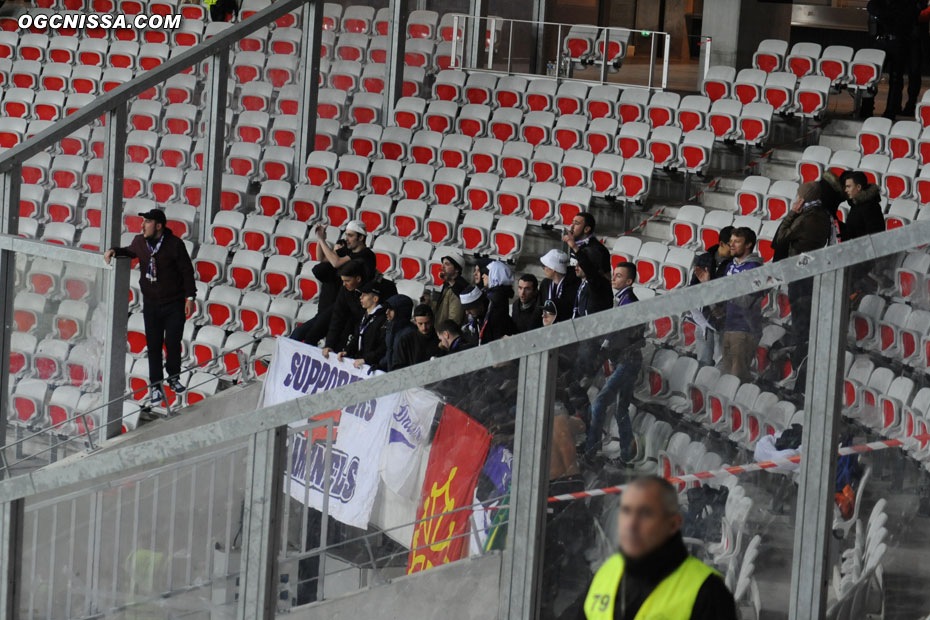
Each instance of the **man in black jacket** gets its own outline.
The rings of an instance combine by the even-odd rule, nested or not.
[[[578,289],[572,314],[573,319],[611,308],[613,300],[610,282],[602,276],[609,268],[609,254],[606,259],[594,247],[584,247],[579,249],[576,255],[575,271],[581,282]]]
[[[426,361],[441,354],[439,347],[440,342],[433,324],[433,312],[428,304],[420,304],[413,310],[413,318],[415,329],[404,334],[398,344],[399,348],[394,368],[402,368]]]
[[[540,258],[546,278],[541,282],[539,300],[540,306],[544,306],[546,301],[552,301],[555,305],[557,310],[555,322],[571,319],[578,287],[580,283],[573,269],[569,269],[569,256],[560,250],[552,249]]]
[[[636,380],[642,365],[642,348],[644,344],[644,327],[637,326],[611,334],[608,338],[608,358],[614,370],[592,404],[590,410],[590,418],[585,446],[585,456],[590,459],[595,456],[601,445],[602,434],[607,415],[607,408],[612,402],[616,404],[615,416],[621,448],[621,461],[630,462],[635,455],[634,438],[628,409],[632,399]],[[639,300],[632,289],[637,273],[635,263],[621,262],[614,268],[612,282],[618,307],[625,307]]]
[[[464,321],[461,326],[461,335],[463,342],[471,346],[478,346],[479,342],[479,332],[482,324],[487,313],[487,307],[488,301],[481,288],[470,284],[459,296],[460,301],[464,312]]]
[[[167,227],[165,213],[157,208],[143,214],[142,234],[135,236],[128,247],[110,249],[103,255],[107,265],[114,256],[138,259],[141,273],[140,285],[143,301],[143,315],[145,326],[150,384],[150,403],[155,406],[165,400],[161,385],[163,380],[162,347],[166,350],[165,369],[168,375],[167,384],[176,393],[182,393],[186,387],[178,380],[181,369],[181,343],[186,317],[194,313],[196,290],[193,265],[184,243]]]
[[[440,347],[449,353],[454,353],[466,350],[473,347],[463,339],[463,333],[461,328],[458,324],[451,320],[447,320],[438,327],[438,335],[440,342]]]
[[[571,224],[563,236],[563,240],[569,247],[571,256],[576,257],[581,248],[588,248],[592,254],[592,260],[597,266],[606,265],[601,272],[601,276],[609,282],[610,276],[610,251],[595,237],[596,221],[593,215],[587,212],[582,212],[574,217]]]
[[[522,333],[542,326],[542,317],[539,303],[538,286],[538,279],[533,275],[525,272],[518,281],[518,298],[513,302],[511,310],[515,333]]]
[[[360,288],[363,282],[364,269],[360,261],[351,261],[339,268],[339,275],[342,282],[342,286],[334,304],[332,316],[326,336],[325,346],[323,350],[324,356],[328,356],[328,352],[339,352],[346,349],[349,339],[356,330],[364,312],[360,304]]]
[[[374,368],[380,360],[384,357],[386,350],[385,330],[387,321],[385,308],[381,305],[380,300],[384,295],[382,289],[382,281],[372,280],[359,287],[359,305],[364,312],[358,323],[357,327],[349,339],[345,348],[337,355],[340,361],[345,357],[353,359],[355,368],[360,368],[366,364]]]
[[[584,620],[633,620],[638,617],[685,617],[691,620],[737,620],[736,603],[718,572],[689,555],[681,534],[682,521],[676,488],[660,477],[650,476],[637,479],[627,485],[620,497],[619,528],[619,550],[602,565],[593,579],[584,604]],[[680,613],[683,608],[691,609],[689,615]]]
[[[870,14],[877,19],[879,32],[879,44],[887,51],[886,70],[889,77],[888,96],[883,116],[894,121],[898,115],[913,116],[915,111],[921,86],[922,45],[927,27],[919,22],[922,6],[920,0],[870,0],[867,7]],[[902,95],[905,73],[908,77],[908,101],[902,109]]]
[[[881,204],[881,196],[879,187],[874,184],[869,184],[868,179],[862,171],[856,171],[844,175],[845,190],[848,200],[849,209],[844,222],[840,224],[841,238],[846,241],[885,230],[885,221]]]

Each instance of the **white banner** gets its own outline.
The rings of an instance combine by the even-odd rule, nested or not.
[[[429,433],[440,400],[432,393],[424,389],[414,388],[401,393],[392,416],[388,442],[382,457],[382,477],[387,487],[399,496],[415,501],[419,499],[421,484],[417,476],[422,454],[428,447],[430,439]]]
[[[329,514],[338,521],[363,529],[367,528],[379,484],[382,452],[387,442],[390,425],[398,405],[398,394],[344,408],[337,416],[337,433],[333,449]],[[335,355],[324,359],[320,349],[282,336],[276,340],[276,350],[264,379],[262,406],[269,406],[344,385],[368,377],[368,366],[356,370],[351,361],[338,361]],[[291,496],[317,510],[322,510],[323,499],[325,442],[317,441],[307,450],[307,433],[292,436],[291,446],[290,478],[286,482]],[[291,426],[304,426],[303,421]]]

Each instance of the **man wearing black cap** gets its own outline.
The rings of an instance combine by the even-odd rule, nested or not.
[[[337,355],[339,360],[348,357],[354,359],[354,367],[359,368],[366,364],[373,367],[384,357],[386,350],[385,330],[386,326],[386,312],[380,301],[383,295],[382,290],[382,281],[372,280],[360,286],[359,304],[364,312],[358,324],[357,328],[348,341],[346,348]]]
[[[143,214],[142,234],[135,236],[128,247],[108,249],[103,258],[108,265],[114,256],[138,259],[141,273],[140,285],[143,301],[143,313],[148,353],[151,405],[158,405],[165,399],[161,385],[164,377],[162,365],[162,347],[166,350],[165,367],[168,375],[167,384],[176,393],[183,392],[185,388],[179,380],[181,369],[181,342],[186,316],[194,313],[196,290],[193,264],[184,243],[167,227],[165,213],[157,208]]]
[[[460,352],[473,347],[463,339],[463,333],[461,328],[458,324],[451,320],[447,320],[437,328],[440,342],[440,347],[450,353]]]
[[[462,276],[464,265],[464,258],[460,251],[455,249],[450,249],[441,259],[441,269],[440,276],[443,281],[442,289],[435,300],[431,300],[425,295],[422,301],[431,305],[434,313],[434,323],[437,328],[449,319],[461,326],[464,317],[464,313],[459,296],[469,284]]]

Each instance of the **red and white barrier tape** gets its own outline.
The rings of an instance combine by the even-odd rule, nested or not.
[[[801,454],[787,458],[753,463],[744,465],[727,467],[717,470],[682,475],[666,478],[672,484],[699,482],[728,475],[736,475],[798,464],[801,460]],[[562,494],[549,497],[547,502],[554,503],[589,498],[621,493],[627,485],[620,485],[572,493]],[[838,456],[842,456],[882,450],[895,447],[901,447],[905,444],[900,440],[882,440],[873,442],[839,448],[837,452]],[[923,434],[912,438],[923,441],[930,440],[930,434]]]

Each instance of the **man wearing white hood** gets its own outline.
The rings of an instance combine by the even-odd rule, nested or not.
[[[515,333],[515,328],[509,312],[510,300],[514,294],[513,288],[514,280],[512,273],[506,263],[495,261],[488,264],[488,273],[483,276],[488,302],[487,310],[478,328],[478,344],[482,345]]]

